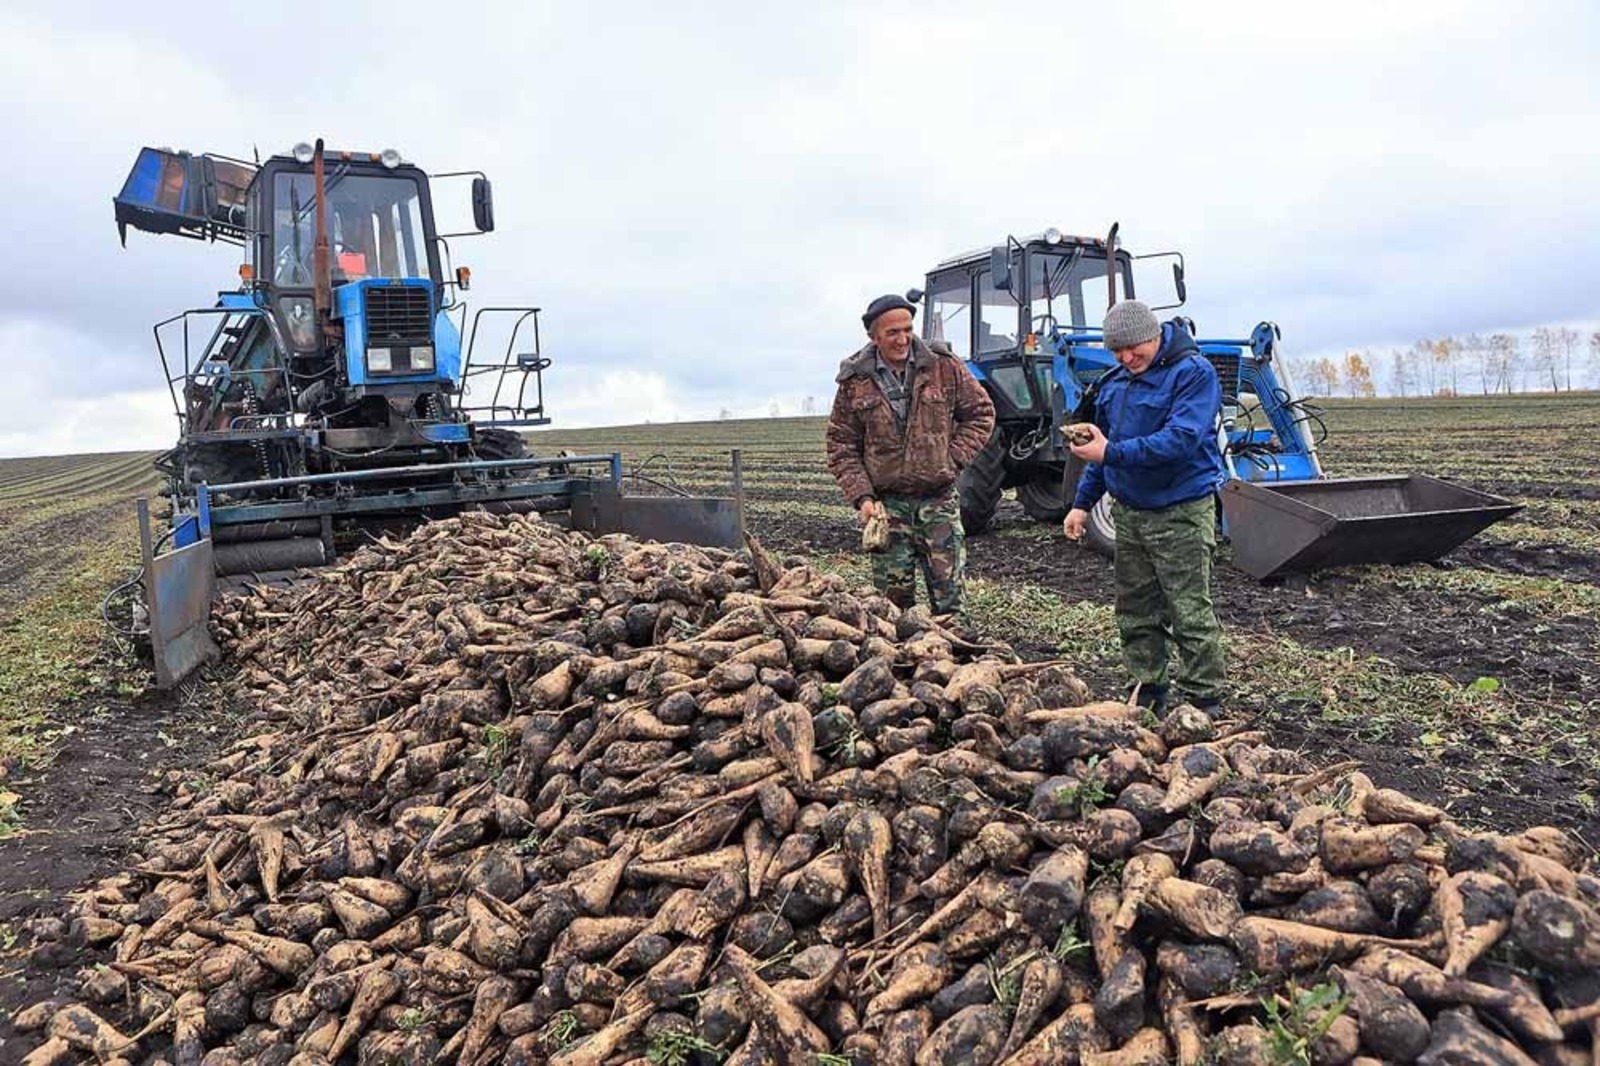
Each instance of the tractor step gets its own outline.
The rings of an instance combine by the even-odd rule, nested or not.
[[[1221,492],[1234,565],[1259,580],[1338,566],[1367,563],[1402,564],[1435,560],[1491,525],[1517,512],[1521,507],[1502,498],[1439,479],[1416,475],[1256,483],[1237,479],[1229,481]]]

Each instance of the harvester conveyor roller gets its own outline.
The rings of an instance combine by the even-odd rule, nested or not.
[[[217,544],[214,549],[214,561],[218,575],[228,575],[271,572],[324,566],[329,562],[325,542],[318,537],[286,537],[276,539]]]
[[[321,524],[319,520],[312,518],[217,526],[213,528],[213,539],[220,545],[245,542],[264,541],[296,537],[321,537]]]

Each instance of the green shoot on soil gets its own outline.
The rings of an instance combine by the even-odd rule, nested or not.
[[[1326,981],[1307,990],[1291,982],[1286,995],[1273,995],[1264,1001],[1269,1051],[1275,1066],[1310,1066],[1312,1059],[1312,1045],[1328,1032],[1350,1003],[1350,997],[1342,994],[1336,985]]]

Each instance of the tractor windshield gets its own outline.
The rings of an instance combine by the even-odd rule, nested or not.
[[[969,355],[971,324],[971,278],[965,271],[934,276],[930,281],[927,296],[928,315],[924,329],[926,339],[946,341],[958,356],[965,358]]]
[[[924,333],[927,338],[946,341],[957,355],[964,357],[1014,351],[1017,346],[1018,310],[1016,302],[1009,293],[993,288],[987,269],[973,274],[962,269],[930,277],[927,299],[928,315]],[[977,311],[973,314],[975,291]]]
[[[421,194],[417,182],[409,177],[362,175],[335,171],[327,177],[327,228],[334,283],[372,278],[427,278],[430,274],[422,218]],[[313,285],[313,250],[315,246],[316,209],[313,178],[310,173],[278,173],[273,192],[272,282],[279,287],[302,288]]]
[[[1051,322],[1064,328],[1086,328],[1090,323],[1090,315],[1094,315],[1096,325],[1106,305],[1106,261],[1103,253],[1076,247],[1056,252],[1035,252],[1030,263],[1029,289],[1030,316],[1035,332],[1048,332]]]

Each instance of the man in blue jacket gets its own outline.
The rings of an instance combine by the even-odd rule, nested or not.
[[[1219,378],[1181,322],[1162,324],[1144,303],[1130,299],[1112,306],[1104,319],[1104,343],[1121,364],[1099,384],[1092,439],[1070,449],[1087,462],[1063,528],[1069,540],[1082,538],[1088,513],[1106,491],[1112,495],[1115,530],[1116,615],[1125,662],[1141,693],[1141,701],[1161,714],[1167,704],[1170,641],[1177,649],[1176,683],[1183,698],[1213,715],[1219,708],[1225,670],[1221,630],[1212,605],[1211,576],[1216,530],[1215,498],[1225,475],[1217,438],[1222,398]]]

